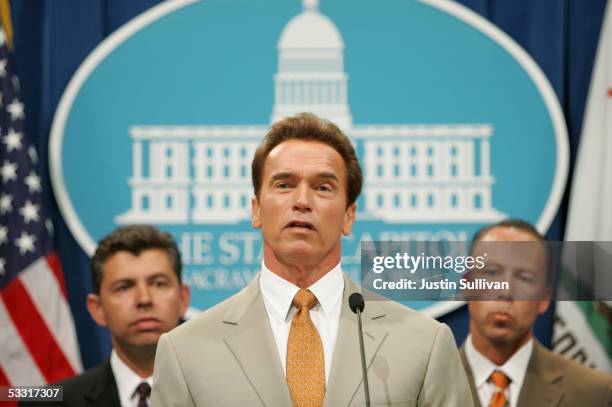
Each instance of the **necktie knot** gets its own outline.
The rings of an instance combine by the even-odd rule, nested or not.
[[[293,300],[293,304],[296,308],[301,309],[305,307],[310,310],[318,303],[316,296],[310,291],[306,289],[300,289],[296,294]]]
[[[142,382],[137,387],[135,392],[139,397],[138,403],[138,407],[147,407],[147,399],[150,395],[151,391],[151,386],[146,382]]]
[[[508,386],[510,381],[509,379],[503,372],[496,370],[491,374],[490,378],[493,383],[497,387],[501,390],[505,390]]]

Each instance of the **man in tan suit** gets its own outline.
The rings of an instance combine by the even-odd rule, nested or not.
[[[365,405],[356,318],[347,305],[348,296],[359,289],[341,271],[341,236],[350,234],[355,217],[356,203],[362,184],[361,169],[350,141],[336,126],[311,114],[300,114],[274,124],[256,152],[251,166],[255,196],[252,201],[252,225],[262,230],[264,244],[262,270],[244,290],[162,337],[157,348],[152,406],[344,406]],[[384,301],[366,303],[364,314],[364,341],[372,405],[415,406],[471,406],[472,402],[467,381],[449,327],[398,304]]]
[[[482,229],[475,235],[472,255],[481,255],[487,251],[486,268],[480,276],[508,281],[514,285],[514,291],[506,295],[500,293],[497,300],[489,301],[473,298],[468,304],[470,319],[470,334],[461,348],[460,353],[472,390],[475,405],[495,407],[612,406],[612,377],[564,358],[549,351],[533,338],[533,326],[538,316],[546,311],[550,303],[550,290],[547,285],[550,256],[545,240],[533,226],[520,220],[506,220]]]

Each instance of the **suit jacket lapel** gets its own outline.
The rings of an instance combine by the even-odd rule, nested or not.
[[[517,406],[538,407],[544,406],[551,407],[558,405],[563,395],[562,390],[554,384],[562,377],[562,371],[549,363],[543,355],[543,347],[534,338],[534,346],[532,355],[528,364],[522,387],[520,391]],[[460,356],[466,372],[476,407],[481,407],[480,401],[474,381],[473,373],[465,355],[465,345],[461,345]]]
[[[110,363],[110,359],[107,359],[105,363],[98,368],[100,372],[96,372],[97,377],[92,383],[92,384],[84,396],[92,405],[101,407],[108,406],[120,406],[120,400],[115,380]]]
[[[472,370],[468,362],[465,352],[465,344],[461,346],[459,351],[461,360],[468,379],[468,384],[469,382],[471,392],[475,407],[481,407],[480,399],[478,395],[478,392],[476,388]]]
[[[362,381],[362,371],[359,346],[357,316],[348,308],[348,298],[352,293],[361,291],[359,287],[354,284],[345,274],[345,280],[342,306],[338,332],[325,399],[325,406],[348,406],[358,390],[364,391],[360,385]],[[362,318],[364,334],[364,344],[366,359],[366,365],[369,367],[377,352],[389,333],[380,323],[386,315],[377,301],[369,301],[366,305]]]
[[[534,338],[534,343],[533,352],[528,365],[522,388],[519,395],[518,405],[523,406],[558,406],[563,395],[562,387],[557,385],[563,376],[563,371],[553,364],[545,356],[543,347]]]
[[[234,302],[234,306],[228,311],[223,323],[235,326],[225,337],[225,342],[235,356],[264,405],[270,406],[281,405],[291,405],[292,403],[283,373],[268,317],[259,287],[259,275],[257,275],[245,290],[240,293]]]

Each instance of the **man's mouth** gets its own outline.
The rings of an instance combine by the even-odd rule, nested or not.
[[[310,230],[315,230],[314,226],[311,223],[302,221],[293,221],[288,223],[286,227],[289,228],[303,229]]]
[[[495,325],[505,325],[513,323],[514,319],[515,318],[511,315],[507,313],[503,312],[494,312],[489,315],[490,321]]]
[[[161,323],[158,319],[150,317],[145,317],[147,318],[140,318],[131,324],[138,328],[136,329],[143,330],[151,330],[155,329],[159,327]]]

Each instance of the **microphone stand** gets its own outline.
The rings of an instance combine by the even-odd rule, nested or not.
[[[362,327],[361,308],[357,308],[356,311],[358,318],[358,332],[361,354],[361,362],[363,379],[364,383],[364,387],[365,399],[366,407],[370,407],[371,402],[370,402],[368,377],[367,375],[365,355],[364,348],[364,344]]]

